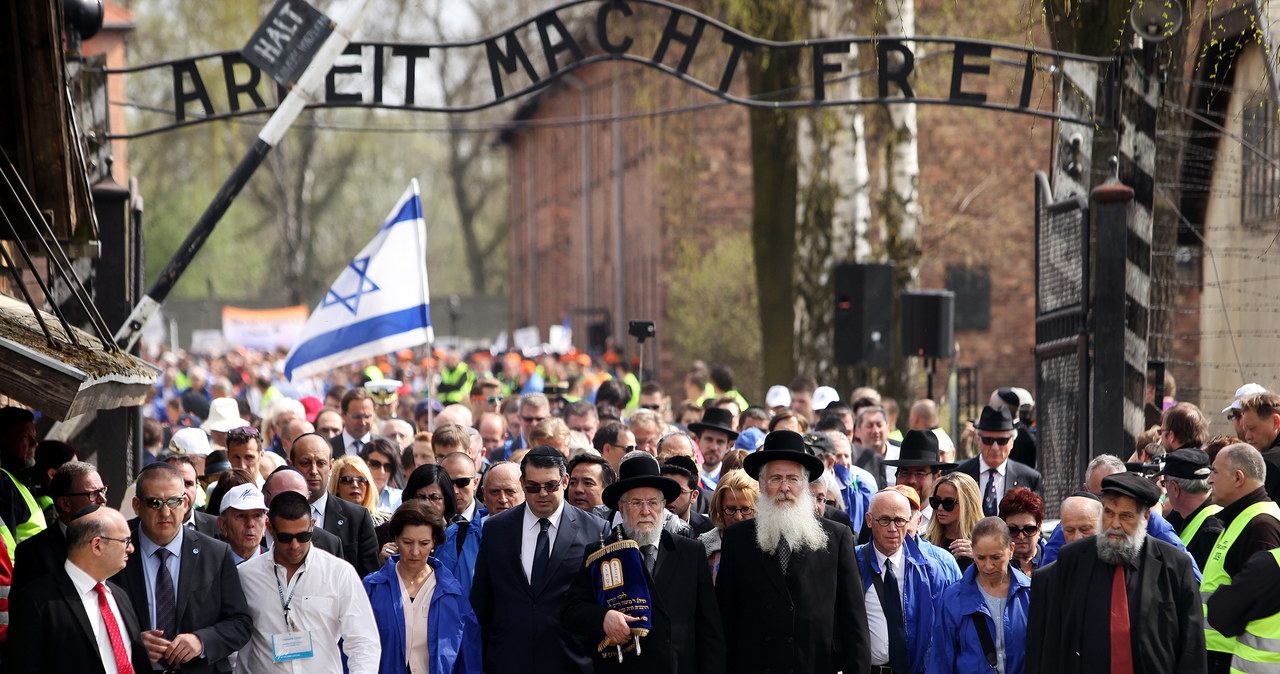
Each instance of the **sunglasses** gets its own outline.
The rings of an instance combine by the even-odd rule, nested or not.
[[[276,533],[275,536],[276,541],[281,544],[289,544],[296,540],[301,543],[307,543],[311,541],[313,536],[313,531],[306,531],[294,534],[286,533]]]
[[[1010,525],[1008,527],[1010,536],[1014,538],[1023,537],[1029,538],[1039,531],[1039,527],[1035,525],[1028,525],[1021,527]]]
[[[176,509],[183,505],[185,501],[185,495],[179,495],[168,499],[152,498],[139,498],[140,502],[147,507],[156,510],[160,510],[167,505],[171,509]]]
[[[385,462],[371,459],[366,461],[367,464],[370,469],[378,471],[385,470],[389,472],[393,470],[394,464],[390,462]]]
[[[1014,438],[1008,437],[984,437],[979,438],[982,444],[987,445],[997,444],[1003,446],[1009,443]]]
[[[560,490],[562,484],[558,482],[550,482],[543,484],[524,483],[523,488],[525,492],[532,495],[536,495],[544,491],[550,494]]]
[[[959,503],[958,499],[952,498],[948,498],[944,499],[939,497],[933,496],[935,497],[930,497],[929,502],[932,507],[936,509],[940,508],[941,509],[949,512],[955,510]]]
[[[452,479],[454,486],[458,488],[465,488],[469,486],[474,477],[461,477]]]
[[[527,424],[536,424],[544,420],[549,417],[528,417],[523,416],[519,417]]]
[[[339,476],[339,482],[343,484],[367,484],[369,480],[362,476]]]

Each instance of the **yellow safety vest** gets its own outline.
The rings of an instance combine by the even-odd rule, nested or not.
[[[1222,510],[1221,506],[1214,504],[1209,504],[1202,509],[1185,527],[1179,537],[1184,546],[1190,545],[1199,528],[1202,526],[1206,519],[1216,514]]]
[[[2,540],[5,546],[11,563],[15,560],[17,543],[14,539],[13,535],[8,526],[0,518],[0,540]],[[8,587],[1,588],[7,593]]]
[[[1236,638],[1237,643],[1231,664],[1231,672],[1242,674],[1267,674],[1280,671],[1280,611],[1267,617],[1249,622],[1244,633]],[[1270,551],[1280,566],[1280,549]]]
[[[472,387],[473,376],[466,363],[459,363],[454,370],[442,369],[440,375],[440,383],[437,389],[438,397],[443,404],[464,402]]]
[[[1246,507],[1219,536],[1203,570],[1202,582],[1200,590],[1203,614],[1207,617],[1207,600],[1219,586],[1229,583],[1231,578],[1224,568],[1225,558],[1229,550],[1243,530],[1254,517],[1265,514],[1280,520],[1280,508],[1274,501],[1262,501]],[[1210,627],[1205,621],[1206,650],[1227,653],[1234,653],[1238,642],[1234,639],[1226,637]]]
[[[29,517],[27,521],[17,524],[12,533],[15,543],[19,543],[44,530],[47,525],[42,511],[29,490],[7,470],[0,468],[4,475],[11,480],[21,496],[29,511]],[[16,545],[10,548],[10,556],[14,554]],[[6,531],[11,527],[5,526]]]
[[[622,377],[623,384],[627,387],[629,394],[629,399],[625,406],[625,410],[629,412],[638,408],[641,385],[636,375],[629,372]]]

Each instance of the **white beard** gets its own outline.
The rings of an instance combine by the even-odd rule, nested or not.
[[[786,505],[775,505],[771,499],[762,494],[757,503],[756,530],[756,541],[761,550],[771,553],[775,550],[780,540],[785,539],[792,550],[825,550],[828,539],[827,533],[815,515],[812,497],[807,488],[798,492],[794,501]]]
[[[1139,521],[1138,527],[1134,533],[1130,535],[1122,529],[1105,529],[1100,516],[1097,531],[1097,552],[1099,559],[1106,563],[1115,565],[1128,564],[1137,559],[1147,534],[1148,520],[1144,518]],[[1109,533],[1123,534],[1123,538],[1118,540],[1110,538]]]
[[[624,534],[638,545],[642,547],[646,545],[657,545],[660,540],[662,528],[658,526],[653,526],[649,527],[645,530],[634,529],[628,526],[624,522],[623,527]]]

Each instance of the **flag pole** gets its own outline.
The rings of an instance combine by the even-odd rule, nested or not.
[[[291,84],[288,94],[268,120],[252,146],[231,173],[148,292],[142,296],[128,318],[115,335],[115,341],[125,351],[131,350],[140,337],[143,328],[154,315],[207,240],[226,211],[271,150],[276,146],[307,104],[314,101],[315,95],[335,60],[343,51],[362,22],[372,0],[358,0],[343,20],[335,23],[334,28],[296,83]]]

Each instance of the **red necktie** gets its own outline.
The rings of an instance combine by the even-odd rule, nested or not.
[[[122,638],[117,622],[108,602],[106,588],[101,582],[93,587],[98,594],[98,602],[108,634],[119,674],[133,674],[134,671],[131,664],[128,650]]]
[[[1124,569],[1123,565],[1117,565],[1113,577],[1110,617],[1111,663],[1110,674],[1133,674],[1133,663],[1131,646],[1129,612]]]

